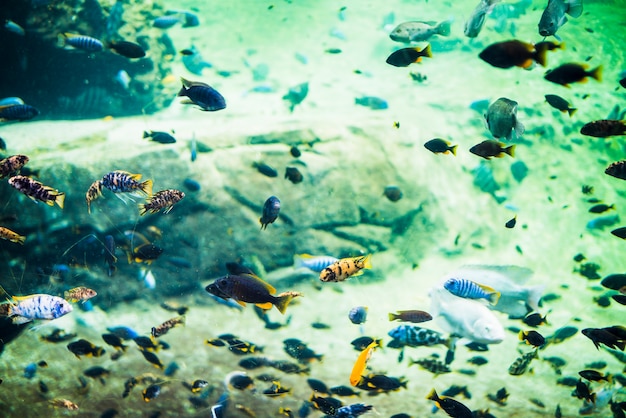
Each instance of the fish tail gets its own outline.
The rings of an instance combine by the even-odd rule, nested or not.
[[[522,330],[520,330],[518,334],[518,337],[520,341],[524,341],[527,334],[528,333]]]
[[[62,210],[64,206],[65,194],[66,193],[61,192],[54,197],[54,203],[52,204],[52,206],[55,202]]]
[[[454,156],[458,155],[456,154],[458,145],[455,145],[451,147],[450,146],[449,150]]]
[[[578,110],[575,108],[568,108],[567,111],[570,117]]]
[[[420,54],[429,58],[432,58],[433,55],[432,54],[431,46],[429,43],[425,48],[420,51]]]
[[[437,27],[437,33],[440,35],[445,36],[449,36],[451,31],[451,29],[452,19],[449,19],[440,23]]]
[[[151,136],[149,132],[148,131],[144,131],[143,134],[143,138],[147,138]]]
[[[398,319],[398,315],[397,315],[393,313],[389,313],[388,315],[389,321],[395,321],[393,320]]]
[[[286,295],[279,296],[275,299],[274,304],[281,314],[285,314],[286,309],[289,304],[293,298],[295,296],[291,294],[284,294]]]
[[[140,216],[142,216],[148,212],[148,209],[144,206],[146,205],[141,203],[139,204],[138,205],[139,211]]]
[[[438,405],[440,399],[435,389],[436,388],[433,388],[426,397],[426,399],[435,401]]]
[[[501,295],[500,292],[496,291],[492,292],[494,293],[490,293],[488,298],[489,302],[493,305],[496,305],[498,302]]]
[[[622,351],[624,351],[626,347],[626,341],[619,341],[614,344]]]
[[[370,269],[372,268],[371,259],[371,254],[368,254],[363,260],[363,269]]]
[[[514,153],[516,146],[517,145],[512,145],[502,150],[506,153],[512,157],[515,157],[515,153]]]
[[[153,183],[151,179],[145,181],[140,184],[140,188],[146,195],[150,196],[152,195],[152,191]]]
[[[546,66],[547,62],[547,54],[548,48],[539,48],[533,55],[533,59],[539,64],[544,67]]]
[[[591,73],[587,74],[600,82],[602,81],[602,75],[603,67],[604,66],[600,65],[599,66],[589,72]]]

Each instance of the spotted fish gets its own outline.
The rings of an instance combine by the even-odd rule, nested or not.
[[[14,324],[22,324],[36,320],[51,320],[59,318],[73,311],[73,309],[69,302],[60,297],[44,294],[35,294],[21,297],[12,297],[10,301],[6,303],[0,304],[0,316],[11,317]]]

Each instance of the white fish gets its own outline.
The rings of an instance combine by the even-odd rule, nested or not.
[[[538,310],[539,306],[539,301],[545,288],[545,285],[530,286],[524,285],[533,274],[533,271],[527,268],[515,266],[466,265],[446,277],[461,277],[465,279],[475,281],[499,291],[501,295],[497,304],[489,308],[509,314],[512,317],[519,318],[523,317],[531,310]]]
[[[494,9],[495,5],[502,0],[481,0],[471,14],[467,21],[465,22],[464,31],[465,36],[472,38],[476,38],[482,29],[485,19],[486,15],[490,13]]]
[[[503,326],[492,312],[482,303],[475,300],[462,298],[454,295],[444,288],[443,284],[448,280],[449,276],[447,276],[432,288],[429,294],[431,298],[431,306],[429,311],[435,320],[443,330],[481,344],[496,344],[502,342],[505,335]]]
[[[44,294],[36,294],[32,295],[19,297],[12,297],[12,302],[0,305],[0,315],[11,317],[14,324],[23,324],[35,320],[53,320],[72,312],[73,309],[69,302],[60,297]]]

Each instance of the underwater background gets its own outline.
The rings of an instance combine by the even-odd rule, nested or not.
[[[624,138],[626,1],[603,1],[571,1],[542,1],[274,1],[4,0],[0,6],[0,98],[1,176],[0,284],[4,290],[0,312],[0,416],[169,417],[382,416],[621,417],[625,412],[625,273],[626,142]],[[560,23],[555,35],[546,36],[545,66],[541,65],[538,24],[548,12]],[[419,20],[421,33],[401,42],[389,37],[400,24]],[[457,296],[445,285],[452,278],[475,284],[483,293]],[[549,82],[545,73],[567,63],[570,82]],[[589,123],[602,120],[614,131],[583,135]],[[71,308],[36,316],[61,297]],[[507,46],[486,59],[478,57],[496,42]],[[517,103],[503,111],[491,106],[501,97]],[[510,138],[492,133],[495,122],[507,125]],[[420,310],[401,323],[389,314]],[[11,167],[15,154],[29,157],[24,167]],[[276,296],[290,299],[283,315],[277,308]],[[483,318],[491,327],[474,328],[469,318]],[[478,35],[466,37],[466,21],[477,25]],[[557,95],[566,105],[549,103],[545,95]],[[325,267],[340,278],[323,282]],[[68,293],[76,288],[93,290],[78,296]],[[511,69],[489,65],[495,59]],[[443,398],[433,403],[432,388]],[[396,62],[391,55],[407,47]],[[16,187],[18,175],[27,186]]]

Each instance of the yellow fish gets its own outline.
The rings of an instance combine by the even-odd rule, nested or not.
[[[340,259],[322,270],[319,277],[322,282],[341,282],[353,276],[358,276],[363,274],[362,269],[371,269],[371,254],[364,256]]]
[[[374,348],[378,347],[378,341],[373,341],[360,353],[353,367],[350,377],[349,381],[352,386],[357,386],[361,379],[363,371],[365,370],[366,364],[373,352]]]
[[[8,240],[15,243],[24,244],[26,237],[20,235],[13,231],[9,229],[4,227],[0,227],[0,238],[3,239]]]

